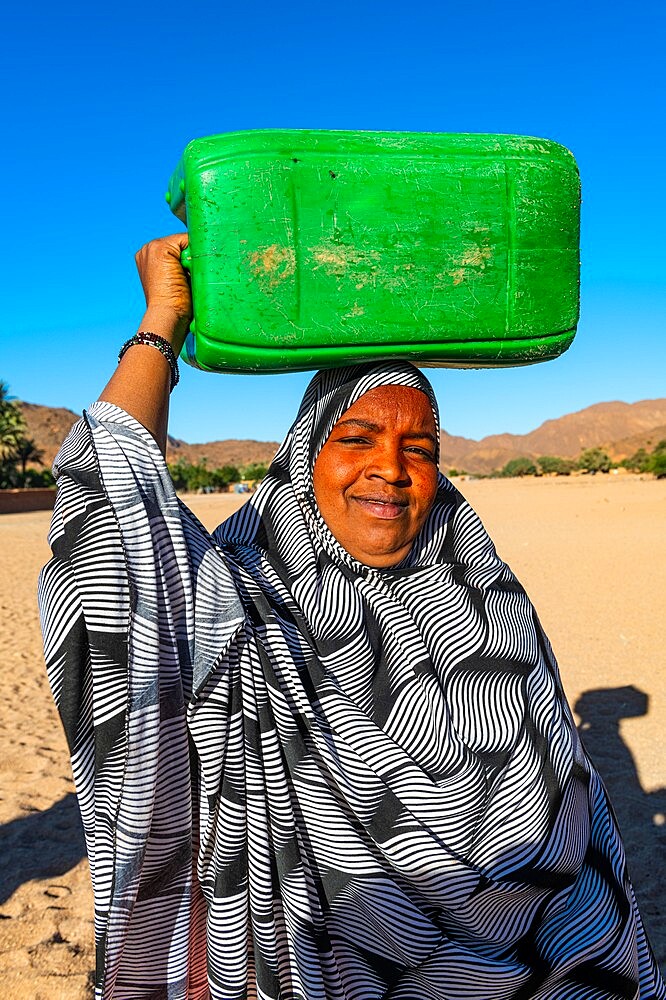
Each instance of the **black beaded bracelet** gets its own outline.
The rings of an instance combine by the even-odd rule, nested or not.
[[[164,338],[150,331],[140,331],[124,343],[120,350],[118,357],[118,363],[130,347],[139,344],[151,346],[155,347],[165,358],[169,364],[171,376],[170,392],[178,384],[180,376],[176,356],[170,343]]]

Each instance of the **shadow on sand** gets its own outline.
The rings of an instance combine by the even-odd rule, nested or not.
[[[666,903],[663,898],[663,887],[666,883],[666,787],[650,792],[643,792],[632,754],[622,739],[619,726],[622,719],[638,717],[648,714],[649,696],[632,685],[618,688],[603,688],[584,692],[574,707],[580,718],[579,731],[586,747],[605,783],[621,830],[627,854],[629,870],[647,932],[661,968],[666,966]]]
[[[77,864],[85,855],[85,845],[80,815],[75,795],[71,792],[48,809],[34,812],[25,817],[11,821],[0,828],[0,904],[4,903],[22,883],[33,879],[48,878],[62,875]]]

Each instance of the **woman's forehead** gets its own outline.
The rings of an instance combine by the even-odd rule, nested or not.
[[[380,426],[391,425],[407,428],[411,425],[414,429],[425,430],[434,434],[435,428],[435,419],[430,399],[421,391],[413,387],[401,385],[385,385],[371,389],[354,402],[339,418],[335,425],[349,423],[355,420]]]

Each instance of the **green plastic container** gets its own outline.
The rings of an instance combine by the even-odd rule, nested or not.
[[[572,153],[553,141],[519,136],[279,130],[229,133],[190,142],[170,182],[167,198],[173,212],[188,226],[190,245],[183,261],[191,272],[195,319],[182,356],[191,364],[208,371],[279,372],[334,366],[360,360],[403,357],[423,366],[489,367],[527,364],[555,358],[572,343],[578,318],[580,181]]]

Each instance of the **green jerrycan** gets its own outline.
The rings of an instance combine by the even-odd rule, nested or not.
[[[573,154],[552,140],[507,135],[435,134],[289,130],[253,130],[198,139],[189,143],[168,187],[167,202],[189,229],[189,247],[183,259],[191,274],[195,318],[182,355],[189,363],[206,371],[258,373],[304,370],[374,359],[406,358],[421,366],[492,367],[528,364],[555,358],[572,343],[578,318],[580,182]]]

